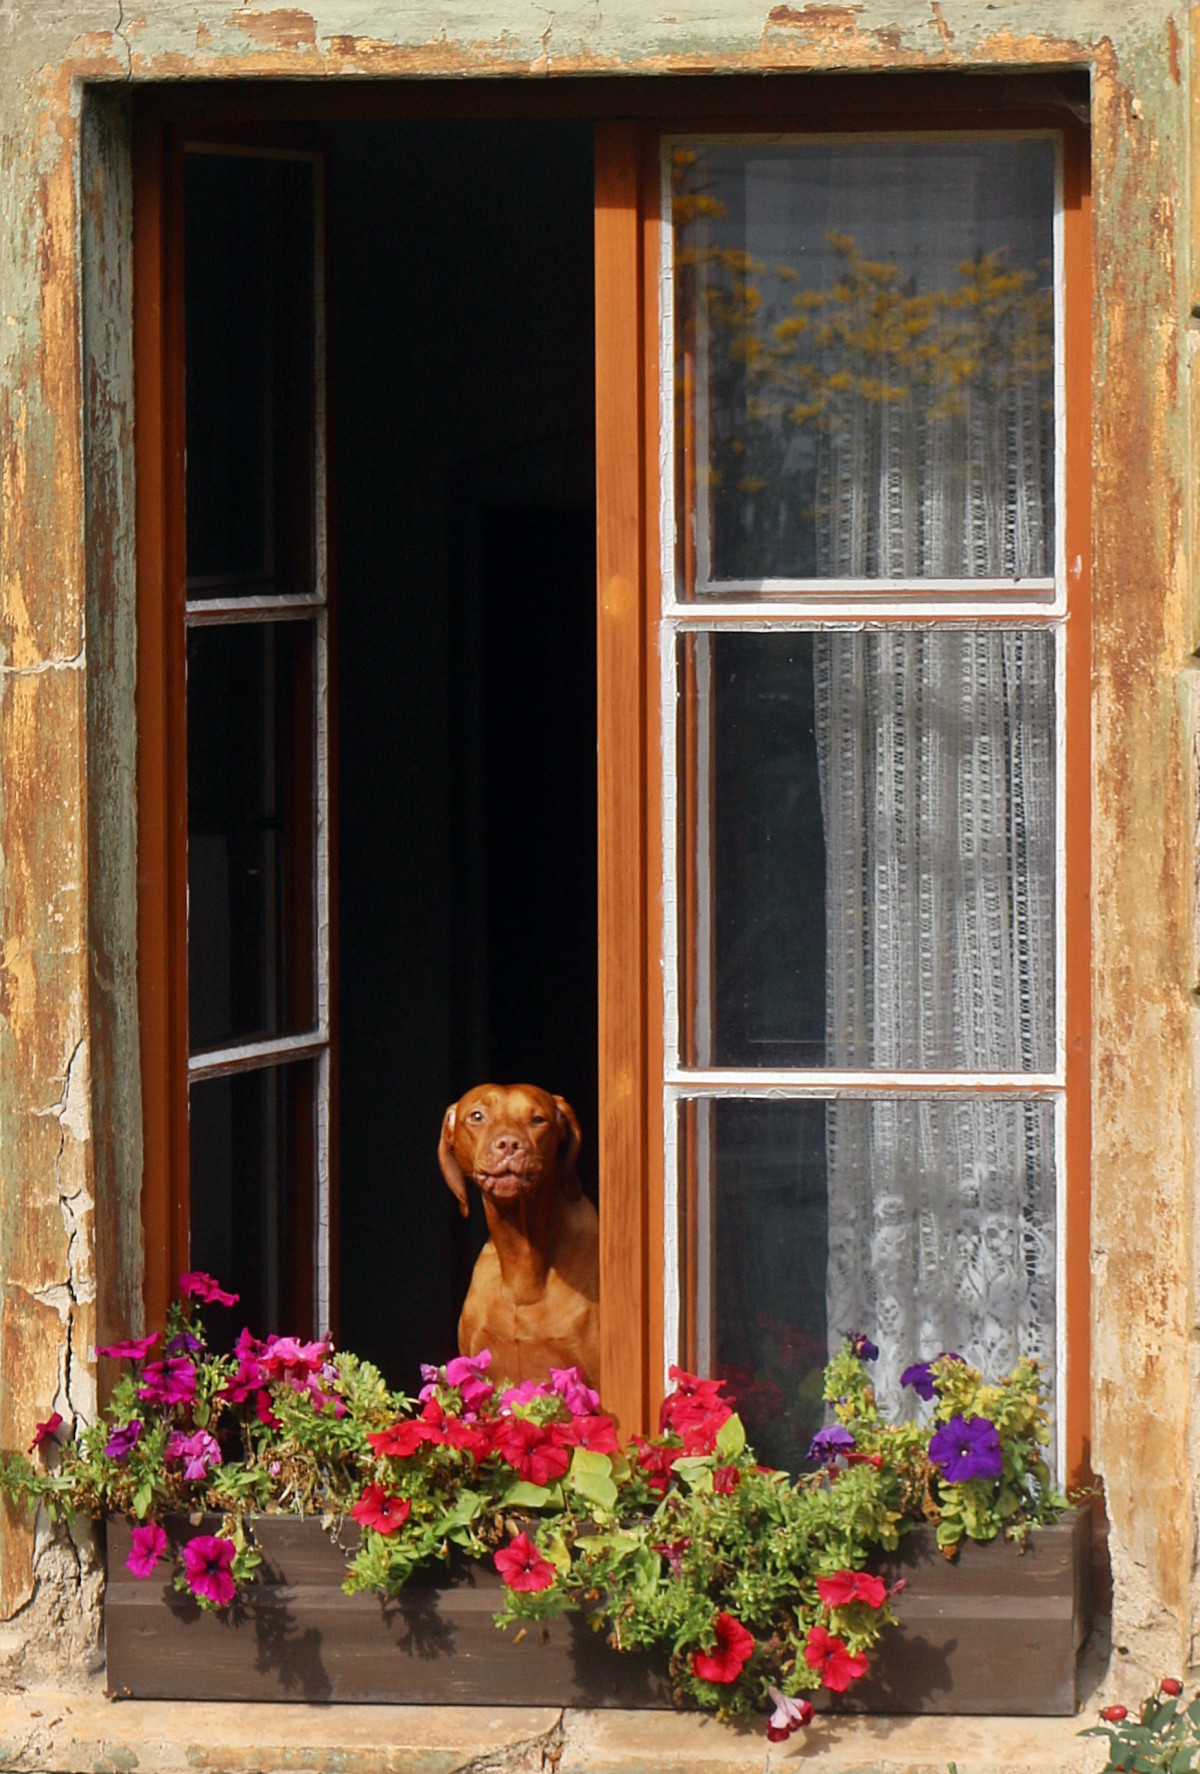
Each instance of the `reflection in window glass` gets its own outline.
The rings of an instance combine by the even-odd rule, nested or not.
[[[795,1470],[802,1465],[811,1435],[824,1419],[819,1382],[824,1362],[845,1334],[864,1330],[881,1349],[872,1370],[879,1402],[886,1414],[912,1415],[916,1396],[900,1386],[900,1373],[912,1362],[952,1349],[990,1375],[1006,1372],[1023,1356],[1037,1357],[1053,1373],[1055,1357],[1055,1109],[1049,1102],[971,1098],[955,1100],[787,1101],[724,1099],[687,1104],[684,1118],[685,1246],[696,1304],[692,1359],[727,1380],[763,1462]]]
[[[1056,151],[1048,139],[680,145],[674,152],[677,390],[682,429],[678,521],[682,593],[755,588],[772,579],[1041,577],[1054,572],[1053,232]]]
[[[683,864],[684,1052],[689,1064],[1049,1073],[1055,1057],[1055,638],[1053,632],[906,625],[863,630],[697,635],[680,638],[680,752],[685,772],[680,838]]]
[[[307,622],[195,627],[188,634],[188,910],[190,1043],[193,1052],[238,1039],[259,1039],[307,1030],[313,1021],[313,853],[312,628]]]
[[[189,1095],[190,1145],[190,1266],[216,1276],[241,1298],[237,1315],[209,1314],[209,1326],[232,1337],[244,1323],[258,1336],[311,1323],[312,1301],[297,1299],[295,1290],[312,1268],[306,1249],[313,1237],[311,1186],[297,1188],[292,1179],[310,1176],[313,1150],[313,1066],[297,1063],[192,1083]]]

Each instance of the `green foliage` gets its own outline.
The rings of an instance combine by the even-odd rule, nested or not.
[[[825,1399],[848,1436],[824,1466],[796,1478],[760,1467],[720,1383],[672,1372],[677,1387],[663,1404],[659,1435],[622,1448],[580,1375],[501,1394],[485,1378],[486,1358],[439,1370],[422,1406],[391,1390],[371,1365],[322,1345],[242,1337],[232,1357],[208,1352],[197,1307],[173,1306],[164,1339],[167,1356],[187,1371],[178,1397],[164,1391],[161,1364],[133,1359],[113,1390],[106,1420],[42,1445],[35,1462],[15,1453],[0,1458],[0,1493],[49,1512],[122,1513],[141,1527],[131,1559],[149,1559],[148,1576],[169,1556],[159,1524],[216,1513],[235,1583],[252,1582],[259,1563],[254,1518],[275,1512],[317,1516],[347,1549],[346,1589],[396,1594],[418,1569],[440,1559],[495,1559],[506,1580],[500,1626],[577,1612],[617,1650],[653,1649],[668,1660],[676,1694],[727,1716],[761,1708],[771,1686],[789,1696],[851,1680],[894,1616],[880,1580],[850,1581],[919,1520],[933,1521],[949,1557],[963,1537],[1019,1536],[1060,1509],[1042,1453],[1050,1434],[1039,1374],[1031,1362],[991,1387],[967,1364],[945,1359],[933,1364],[936,1397],[931,1424],[883,1422],[866,1367],[848,1340],[826,1369]],[[930,1461],[930,1432],[955,1416],[989,1416],[998,1431],[1004,1470],[998,1479],[947,1484]],[[173,1580],[213,1607],[185,1562]]]
[[[1200,1774],[1200,1697],[1186,1705],[1182,1698],[1167,1693],[1161,1688],[1144,1701],[1137,1717],[1112,1720],[1085,1731],[1081,1735],[1108,1738],[1109,1758],[1102,1774]],[[1110,1708],[1108,1713],[1124,1709]]]

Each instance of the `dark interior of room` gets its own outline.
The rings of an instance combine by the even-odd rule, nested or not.
[[[465,1224],[440,1176],[435,1153],[444,1108],[477,1081],[532,1081],[570,1099],[584,1127],[583,1180],[592,1189],[597,1111],[592,176],[590,124],[523,122],[345,124],[332,130],[330,173],[332,380],[337,552],[340,1088],[340,1343],[379,1364],[393,1385],[416,1387],[419,1362],[453,1355],[457,1315],[485,1229],[478,1198]]]

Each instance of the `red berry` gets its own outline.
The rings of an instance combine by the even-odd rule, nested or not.
[[[1124,1706],[1117,1703],[1101,1710],[1100,1717],[1106,1722],[1116,1724],[1122,1722],[1128,1715],[1128,1709]]]
[[[1160,1691],[1164,1694],[1174,1698],[1183,1694],[1183,1684],[1178,1678],[1168,1677],[1162,1679],[1160,1683]]]

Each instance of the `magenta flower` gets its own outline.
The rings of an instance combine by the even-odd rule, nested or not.
[[[515,1405],[532,1403],[537,1400],[554,1396],[554,1388],[548,1383],[536,1382],[532,1380],[525,1380],[518,1385],[508,1388],[501,1396],[500,1404],[502,1409],[511,1413]]]
[[[237,1303],[240,1295],[224,1291],[213,1277],[204,1272],[188,1272],[179,1277],[179,1291],[182,1297],[195,1297],[203,1303],[214,1303],[229,1307]]]
[[[185,1357],[175,1357],[160,1362],[147,1364],[143,1371],[142,1382],[137,1395],[143,1402],[166,1406],[188,1402],[195,1395],[196,1375],[194,1365]]]
[[[856,1447],[855,1436],[840,1424],[833,1424],[820,1429],[813,1438],[808,1453],[808,1459],[815,1462],[830,1463],[840,1455],[848,1452]]]
[[[143,1338],[119,1342],[114,1344],[96,1347],[94,1353],[96,1357],[106,1357],[112,1359],[127,1359],[133,1361],[141,1361],[157,1339],[157,1332]]]
[[[935,1380],[932,1370],[934,1363],[941,1360],[950,1360],[962,1363],[963,1358],[956,1353],[944,1351],[929,1361],[915,1364],[907,1368],[901,1375],[901,1384],[914,1389],[922,1400],[929,1402],[934,1398]]]
[[[48,1442],[57,1445],[57,1431],[61,1426],[64,1420],[61,1414],[57,1412],[52,1412],[48,1419],[36,1424],[33,1439],[28,1450],[31,1453]]]
[[[236,1586],[230,1570],[237,1551],[232,1541],[219,1536],[201,1535],[195,1537],[184,1546],[182,1552],[186,1580],[193,1594],[223,1608],[232,1602],[236,1593]]]
[[[164,1461],[182,1460],[184,1464],[183,1476],[187,1480],[199,1480],[204,1478],[208,1469],[222,1464],[220,1449],[214,1437],[206,1431],[198,1430],[186,1437],[179,1431],[173,1431],[168,1438],[164,1450]]]
[[[554,1390],[562,1397],[572,1416],[590,1416],[598,1410],[600,1401],[598,1392],[587,1385],[581,1370],[577,1366],[565,1369],[550,1369],[551,1381]]]
[[[931,1439],[929,1453],[931,1462],[939,1468],[943,1477],[951,1482],[999,1478],[1004,1470],[997,1428],[986,1416],[967,1419],[957,1416],[941,1427]]]
[[[491,1352],[485,1349],[470,1357],[462,1356],[450,1361],[445,1367],[445,1379],[447,1386],[459,1389],[466,1410],[475,1411],[492,1395],[495,1389],[492,1383],[484,1377],[491,1362]]]
[[[301,1343],[297,1338],[270,1336],[257,1355],[263,1372],[270,1380],[285,1380],[296,1390],[304,1390],[310,1378],[325,1366],[329,1353],[329,1344],[325,1341]]]
[[[141,1436],[143,1425],[139,1419],[134,1418],[124,1425],[113,1429],[104,1450],[105,1455],[117,1463],[124,1463]]]
[[[126,1566],[137,1580],[150,1578],[167,1548],[167,1537],[163,1529],[156,1523],[151,1522],[133,1529],[131,1537],[131,1550],[125,1562]]]
[[[785,1742],[795,1730],[806,1727],[814,1717],[814,1706],[808,1699],[785,1696],[776,1687],[770,1686],[767,1690],[775,1709],[768,1722],[766,1730],[768,1742]]]
[[[863,1361],[872,1361],[877,1359],[879,1355],[879,1350],[875,1343],[863,1332],[855,1332],[850,1334],[848,1339],[855,1357]]]

